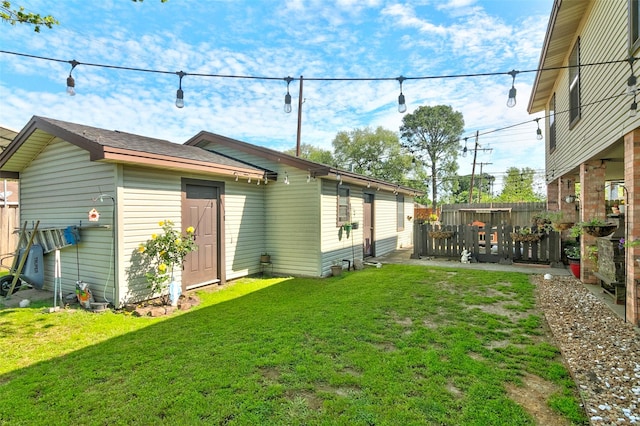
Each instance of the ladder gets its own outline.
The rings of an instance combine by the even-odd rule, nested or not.
[[[73,226],[62,228],[49,228],[26,230],[26,237],[29,238],[33,237],[35,244],[41,245],[45,254],[55,250],[77,244],[79,239],[78,227]]]

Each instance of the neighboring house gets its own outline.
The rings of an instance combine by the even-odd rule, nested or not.
[[[80,244],[61,249],[62,285],[65,292],[74,291],[76,280],[87,282],[98,300],[106,300],[119,307],[124,303],[149,297],[147,284],[136,260],[138,245],[160,230],[158,222],[170,219],[182,230],[194,225],[199,249],[188,256],[183,270],[175,273],[185,290],[261,272],[260,255],[267,251],[271,256],[270,270],[279,275],[329,276],[331,264],[385,253],[412,244],[413,189],[366,177],[203,131],[183,145],[146,137],[39,117],[34,117],[0,156],[0,175],[20,179],[21,220],[30,223],[39,220],[41,228],[80,227]],[[52,288],[54,260],[45,254],[45,288]],[[340,225],[347,222],[359,222],[360,226],[347,234]],[[100,212],[99,222],[88,222],[88,212],[94,208]]]
[[[5,267],[10,267],[13,259],[9,257],[9,254],[14,253],[16,248],[18,239],[16,234],[12,231],[18,226],[19,216],[19,197],[18,181],[13,179],[0,178],[0,260]],[[5,149],[18,133],[7,128],[0,127],[0,153]]]
[[[640,114],[635,114],[640,93],[630,96],[624,95],[632,70],[640,82],[640,61],[627,59],[640,56],[640,5],[638,0],[613,1],[586,0],[578,1],[555,0],[552,11],[537,73],[528,108],[530,113],[546,112],[546,162],[548,210],[562,210],[570,216],[579,208],[579,221],[587,221],[593,218],[608,219],[604,194],[617,185],[623,186],[626,209],[621,225],[625,223],[627,240],[640,239]],[[640,256],[640,247],[629,247],[625,252],[626,319],[637,324],[640,319],[638,278],[640,278],[640,267],[635,260]],[[584,283],[597,283],[599,278],[594,270],[595,264],[584,255],[586,246],[595,244],[595,238],[585,235],[581,240],[582,249],[581,278]],[[581,186],[578,206],[571,201],[576,192],[576,182]]]

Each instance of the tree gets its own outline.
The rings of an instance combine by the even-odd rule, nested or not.
[[[322,149],[309,144],[301,144],[300,149],[300,158],[302,158],[319,163],[327,165],[334,165],[335,161],[331,151]],[[296,156],[296,150],[297,149],[293,148],[285,151],[283,152],[290,155]]]
[[[459,147],[459,140],[464,128],[464,120],[462,114],[445,105],[431,106],[421,106],[413,113],[405,115],[400,129],[403,140],[402,146],[412,153],[418,162],[430,171],[429,177],[431,181],[430,186],[432,193],[432,208],[436,209],[437,204],[438,186],[442,185],[443,189],[451,187],[457,168],[457,158]]]
[[[535,202],[544,200],[540,196],[535,193],[533,186],[535,172],[533,169],[526,167],[522,169],[516,167],[512,167],[507,170],[502,191],[498,198],[499,202]]]
[[[332,143],[334,150],[334,155],[337,167],[353,171],[360,174],[377,178],[400,184],[406,182],[406,177],[412,166],[412,157],[403,153],[397,134],[393,131],[378,127],[374,131],[369,128],[357,129],[350,131],[342,131],[337,134]]]
[[[13,25],[18,23],[22,23],[34,25],[34,32],[39,32],[42,25],[52,29],[53,25],[57,25],[60,23],[51,15],[42,16],[41,14],[30,12],[25,12],[25,8],[21,6],[12,8],[10,1],[2,1],[0,8],[0,19]]]
[[[42,16],[41,14],[33,12],[25,12],[25,8],[22,6],[12,7],[11,2],[9,1],[2,1],[0,7],[0,20],[7,22],[12,25],[19,23],[22,24],[29,24],[34,25],[34,32],[39,32],[42,25],[52,29],[53,25],[59,25],[59,22],[51,15]],[[142,2],[145,0],[131,0],[134,2]],[[162,4],[169,0],[161,0]]]

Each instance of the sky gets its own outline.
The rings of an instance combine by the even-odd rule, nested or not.
[[[0,22],[0,50],[11,53],[0,53],[0,126],[19,131],[35,115],[183,143],[202,130],[282,151],[296,147],[300,75],[303,79],[300,142],[329,150],[337,132],[379,126],[398,132],[404,116],[398,112],[399,76],[407,77],[402,86],[409,114],[420,106],[448,105],[463,114],[468,148],[474,148],[476,132],[480,132],[476,170],[495,175],[498,188],[508,167],[530,167],[544,175],[544,141],[536,140],[537,118],[545,114],[529,115],[526,110],[536,72],[523,72],[516,74],[517,103],[512,109],[505,106],[512,83],[511,70],[536,70],[538,64],[553,0],[291,0],[287,2],[267,0],[146,0],[141,3],[128,0],[61,0],[13,0],[13,6],[24,6],[26,10],[54,16],[61,24],[37,33],[29,26]],[[73,59],[81,63],[73,69],[76,96],[66,95],[66,82]],[[181,110],[175,106],[179,70],[188,74],[181,79],[185,106]],[[460,174],[471,174],[473,154],[458,158]],[[287,115],[283,108],[288,75],[296,79],[289,84],[293,111]],[[12,53],[42,57],[50,60],[21,56]]]

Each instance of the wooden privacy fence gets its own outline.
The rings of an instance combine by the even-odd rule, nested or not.
[[[559,266],[561,259],[561,248],[560,234],[555,231],[540,231],[535,227],[530,228],[532,233],[526,236],[519,233],[524,227],[501,224],[493,227],[489,230],[482,227],[470,225],[448,225],[435,228],[429,224],[416,224],[414,226],[414,259],[423,256],[449,258],[459,260],[463,250],[468,250],[477,262],[504,263],[520,262],[527,263],[548,264],[554,266]]]

